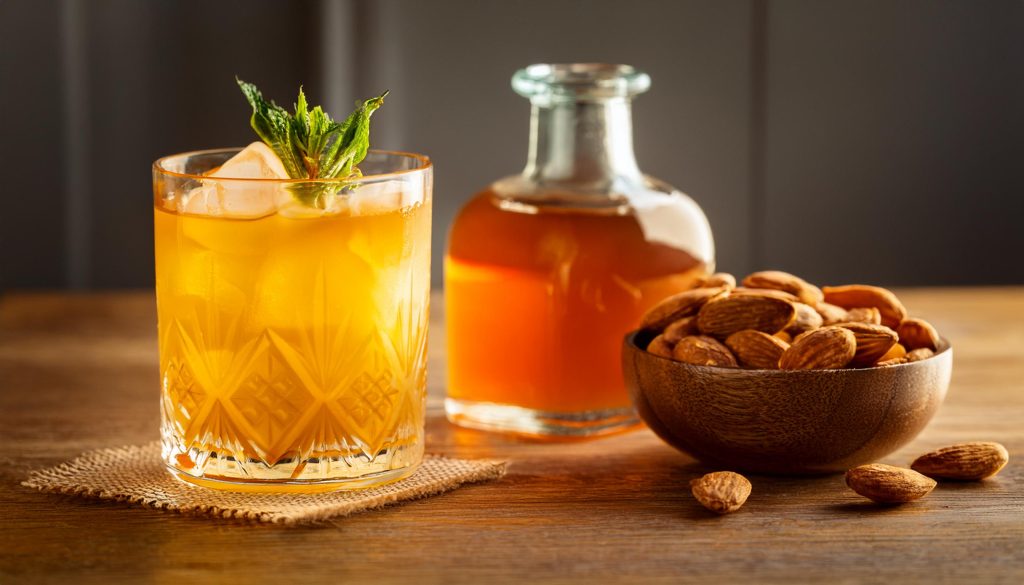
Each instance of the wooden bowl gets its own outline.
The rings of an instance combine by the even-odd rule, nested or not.
[[[930,359],[893,366],[857,369],[788,371],[739,369],[692,365],[656,356],[643,350],[653,335],[635,331],[625,337],[622,356],[625,381],[640,416],[657,435],[672,446],[708,464],[725,469],[774,474],[811,474],[841,472],[858,465],[874,462],[909,442],[927,425],[946,395],[952,370],[952,350],[944,339],[938,353]]]

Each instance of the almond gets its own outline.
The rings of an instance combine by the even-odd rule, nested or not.
[[[695,316],[690,316],[674,321],[666,327],[661,334],[669,344],[674,345],[684,337],[698,333]]]
[[[908,348],[912,350],[926,348],[934,351],[938,349],[939,341],[939,336],[935,328],[930,324],[922,319],[912,318],[907,318],[902,321],[897,329],[901,342]]]
[[[722,272],[718,272],[704,277],[697,281],[697,286],[702,287],[725,287],[731,290],[736,287],[736,278],[731,274]]]
[[[864,307],[875,307],[880,311],[882,324],[895,329],[907,315],[906,310],[895,294],[888,290],[880,287],[865,285],[843,285],[845,286],[826,287],[822,288],[825,302],[848,309]]]
[[[671,359],[673,358],[673,345],[667,341],[664,335],[657,335],[647,346],[646,351],[654,355]]]
[[[795,339],[793,343],[784,353],[780,361],[780,368],[788,370],[832,369],[845,367],[853,358],[856,351],[856,339],[853,332],[842,327],[830,326],[808,332]]]
[[[835,325],[854,332],[857,346],[855,355],[851,362],[852,366],[869,366],[880,360],[898,341],[898,334],[891,329],[882,325],[876,325],[865,323],[842,323]]]
[[[790,342],[790,346],[791,345],[807,335],[808,334],[812,331],[808,331],[803,333],[799,334],[792,338],[792,342]]]
[[[933,478],[960,480],[981,480],[995,475],[1008,463],[1009,453],[1003,445],[993,442],[970,442],[945,447],[918,457],[912,464],[911,469]]]
[[[892,366],[931,358],[942,343],[934,327],[924,320],[907,317],[905,308],[895,294],[885,288],[867,285],[848,285],[819,288],[792,274],[781,271],[761,271],[748,275],[738,287],[734,276],[721,272],[694,277],[692,289],[670,296],[647,311],[641,319],[641,329],[654,338],[647,349],[653,354],[695,364],[731,367],[799,369],[828,369],[846,367]]]
[[[918,499],[928,494],[936,486],[936,482],[932,479],[912,470],[883,464],[870,464],[853,468],[846,473],[846,483],[855,492],[878,503],[903,503]]]
[[[766,333],[753,330],[743,330],[730,335],[725,342],[726,346],[731,350],[741,365],[752,368],[763,369],[778,369],[781,356],[789,346],[786,342]]]
[[[874,365],[877,367],[883,367],[897,365],[907,363],[908,361],[906,357],[897,357],[884,360],[880,360]]]
[[[759,289],[743,287],[737,287],[731,291],[731,296],[751,296],[770,297],[795,303],[800,301],[795,295],[783,291],[770,289]]]
[[[909,362],[914,362],[924,360],[930,358],[934,356],[934,352],[927,348],[921,348],[910,351],[906,354],[905,359]]]
[[[738,363],[729,349],[716,339],[705,336],[690,336],[684,338],[674,346],[672,357],[676,360],[695,365],[725,367],[738,367]]]
[[[735,296],[731,295],[705,304],[700,310],[697,316],[698,327],[702,333],[723,338],[741,330],[752,329],[772,334],[786,328],[795,317],[795,307],[788,301],[760,295],[745,295]]]
[[[881,312],[876,307],[860,307],[851,309],[847,313],[846,322],[857,322],[877,325],[881,325],[882,321],[881,316]]]
[[[847,311],[841,307],[825,302],[820,302],[815,305],[815,308],[822,317],[824,326],[832,325],[839,322],[850,321],[847,317]]]
[[[900,343],[896,343],[884,354],[879,358],[879,362],[906,357],[907,352],[904,346]]]
[[[718,514],[723,514],[736,511],[743,505],[751,493],[752,485],[746,478],[739,474],[727,471],[708,473],[701,478],[691,480],[690,485],[693,496],[707,509]]]
[[[684,317],[696,314],[705,303],[714,298],[727,294],[728,290],[724,287],[710,287],[693,289],[676,294],[666,298],[650,309],[644,314],[641,320],[640,328],[646,330],[660,331],[673,322]]]
[[[802,302],[813,305],[823,300],[822,290],[815,286],[794,275],[780,271],[761,271],[748,275],[742,282],[743,286],[751,288],[780,290],[794,295]]]
[[[796,316],[793,322],[785,329],[792,337],[810,330],[817,329],[823,325],[823,318],[813,307],[804,303],[798,302],[794,304],[796,311]]]

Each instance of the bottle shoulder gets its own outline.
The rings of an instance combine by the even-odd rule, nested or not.
[[[620,215],[632,215],[637,209],[675,207],[685,209],[687,214],[704,217],[698,203],[688,195],[662,180],[646,175],[639,180],[622,179],[598,188],[568,184],[548,183],[536,181],[525,175],[519,174],[503,177],[476,194],[472,201],[487,201],[509,212],[519,211],[527,214],[548,213],[568,213]]]
[[[471,256],[478,252],[482,242],[501,242],[503,246],[527,249],[535,242],[570,241],[578,242],[587,250],[597,250],[606,245],[630,248],[648,246],[686,251],[695,258],[709,266],[714,263],[714,244],[708,220],[697,203],[688,196],[662,182],[652,179],[641,189],[604,198],[602,202],[586,201],[580,204],[580,194],[548,189],[527,190],[525,194],[514,186],[522,184],[516,176],[498,181],[474,196],[463,206],[451,228],[449,242],[450,248]]]

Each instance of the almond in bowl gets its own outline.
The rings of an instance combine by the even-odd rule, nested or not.
[[[852,367],[891,366],[932,357],[942,341],[935,328],[923,319],[908,317],[906,308],[893,292],[880,287],[867,285],[848,285],[819,288],[794,275],[779,271],[761,271],[747,276],[739,289],[727,283],[735,282],[731,275],[720,273],[700,282],[698,287],[671,296],[649,310],[641,322],[641,329],[660,337],[652,349],[655,354],[693,364],[774,369],[830,369]],[[700,336],[725,343],[732,355],[732,359],[720,352],[714,363],[707,363],[699,353],[681,351],[677,357],[672,350],[683,340],[688,347]],[[777,360],[761,355],[745,360],[740,354],[751,356],[760,350],[773,352],[782,348]],[[756,334],[771,336],[780,342],[767,347],[763,338]]]
[[[667,322],[668,307],[654,306],[640,329],[626,336],[623,349],[623,370],[630,393],[641,417],[667,443],[707,463],[755,472],[789,474],[840,472],[881,458],[914,438],[931,419],[946,394],[952,369],[952,350],[928,322],[910,316],[895,294],[878,286],[852,285],[819,288],[797,277],[776,270],[752,274],[731,288],[726,277],[715,279],[716,286],[685,291],[670,302],[685,306],[675,321]]]

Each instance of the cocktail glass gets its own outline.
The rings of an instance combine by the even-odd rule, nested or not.
[[[373,486],[411,475],[422,459],[423,447],[430,262],[432,167],[426,156],[372,150],[360,165],[362,177],[350,181],[215,177],[210,174],[240,151],[229,149],[178,154],[157,160],[153,167],[157,306],[159,331],[163,457],[170,471],[182,480],[210,487],[248,491],[322,491]]]

